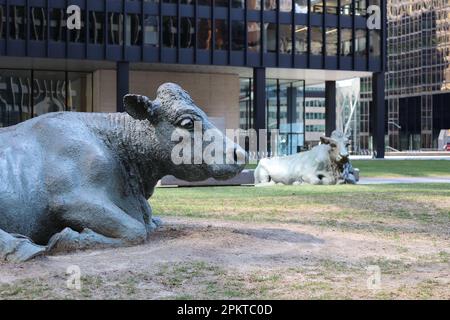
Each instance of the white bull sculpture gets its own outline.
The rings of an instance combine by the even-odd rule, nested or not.
[[[339,131],[334,131],[331,137],[321,137],[321,144],[309,151],[282,157],[265,158],[260,161],[254,173],[255,179],[255,185],[260,186],[277,184],[294,185],[298,185],[304,183],[318,185],[329,185],[346,183],[353,184],[357,183],[357,177],[355,177],[355,171],[350,164],[348,148],[349,144],[349,136]]]

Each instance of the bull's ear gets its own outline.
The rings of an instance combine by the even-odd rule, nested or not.
[[[330,144],[331,138],[323,136],[319,138],[321,139],[320,140],[322,144]]]
[[[124,106],[125,110],[129,115],[138,120],[142,120],[149,119],[152,114],[152,102],[149,98],[145,96],[132,94],[129,94],[124,97]]]

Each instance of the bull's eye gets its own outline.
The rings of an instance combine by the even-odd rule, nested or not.
[[[192,129],[194,126],[194,120],[190,118],[184,118],[179,121],[179,126],[185,129]]]
[[[336,148],[338,146],[336,144],[332,143],[330,145],[332,148]]]

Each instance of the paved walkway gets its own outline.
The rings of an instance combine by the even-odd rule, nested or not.
[[[428,183],[450,183],[450,177],[443,178],[435,177],[437,178],[425,177],[412,177],[390,178],[366,178],[362,177],[358,184],[364,185],[371,184],[405,184]]]

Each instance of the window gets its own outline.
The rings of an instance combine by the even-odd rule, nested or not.
[[[30,22],[31,20],[30,28],[31,28],[30,32],[30,36],[31,40],[42,41],[47,39],[47,19],[46,14],[47,12],[45,8],[41,8],[34,7],[30,8]]]
[[[26,36],[26,26],[27,24],[25,12],[25,7],[23,6],[10,6],[10,16],[9,20],[10,38],[14,40],[25,40]]]
[[[302,13],[304,14],[308,13],[308,0],[295,0],[295,13]]]
[[[337,40],[338,33],[338,29],[336,28],[326,28],[326,52],[327,56],[335,56],[337,55],[338,47],[338,38]]]
[[[199,22],[198,46],[199,49],[205,49],[207,50],[211,49],[211,36],[212,38],[211,29],[211,20],[209,19],[200,19]]]
[[[66,36],[66,20],[65,13],[64,9],[55,9],[57,8],[50,10],[50,40],[57,42],[65,42],[67,37]]]
[[[313,13],[323,13],[323,0],[310,0],[310,12]]]
[[[338,14],[338,0],[326,0],[326,13],[329,14],[334,14],[334,15]]]
[[[280,0],[280,12],[291,12],[292,10],[292,1],[290,0]]]
[[[226,20],[219,19],[221,20],[215,20],[215,49],[218,50],[228,50],[229,43],[228,30],[228,24]]]
[[[232,50],[243,50],[245,46],[245,40],[244,38],[245,34],[245,30],[244,23],[241,21],[232,21]]]
[[[109,28],[109,39],[108,43],[111,45],[123,45],[123,27],[124,23],[123,19],[123,15],[124,14],[112,12],[108,14]]]
[[[156,16],[146,15],[144,17],[144,43],[145,45],[149,45],[157,47],[159,46],[159,17]]]
[[[247,25],[247,30],[248,46],[248,50],[256,52],[260,50],[261,31],[259,22],[253,22],[249,21]]]
[[[252,10],[259,10],[261,9],[260,2],[262,1],[258,0],[247,0],[247,9]]]
[[[232,8],[243,8],[241,9],[245,8],[245,0],[232,0],[232,4],[231,2]]]
[[[277,51],[277,25],[274,23],[267,23],[269,24],[265,24],[264,32],[264,36],[265,52],[269,52],[274,53]]]
[[[340,3],[340,14],[343,15],[352,15],[353,10],[352,7],[352,1],[354,0],[341,0]]]
[[[366,15],[366,11],[367,7],[366,0],[355,0],[355,15],[361,16],[365,16]]]
[[[178,38],[177,17],[171,16],[165,16],[167,17],[163,17],[163,46],[169,48],[173,48],[177,47]]]
[[[136,14],[127,14],[126,19],[126,43],[127,45],[131,45],[140,46],[142,43],[142,35],[141,24],[140,15]]]
[[[6,29],[6,20],[7,20],[5,16],[6,15],[6,11],[4,6],[2,5],[0,5],[0,39],[5,39]]]
[[[322,37],[323,35],[322,28],[320,27],[311,27],[311,54],[316,55],[322,55],[323,53],[323,41]]]
[[[297,25],[295,31],[295,53],[298,54],[307,54],[308,50],[308,27],[301,25]]]
[[[69,30],[69,41],[75,43],[84,43],[85,41],[85,34],[84,30],[85,24],[85,12],[82,11],[81,14],[81,27],[79,30],[75,29],[73,30]],[[123,22],[122,20],[122,24],[123,26]]]
[[[352,29],[347,28],[343,28],[342,30],[341,28],[340,54],[343,56],[347,56],[352,55],[353,51],[352,34]]]
[[[381,44],[380,31],[378,30],[369,30],[369,34],[370,56],[373,57],[379,57],[381,53]]]
[[[273,10],[277,10],[277,1],[275,0],[263,0],[264,8],[264,10],[270,11]]]
[[[367,34],[365,29],[358,29],[356,30],[355,39],[355,54],[358,56],[364,56],[367,54],[366,49],[367,39],[366,41]]]
[[[280,29],[279,48],[279,52],[282,53],[288,54],[292,53],[292,30],[291,25],[280,25]]]
[[[182,48],[191,48],[195,47],[195,20],[191,18],[184,17],[182,18],[181,19],[181,44],[180,44]]]

